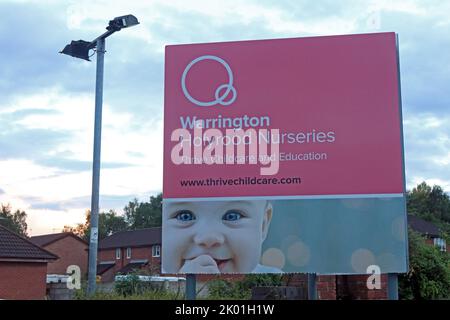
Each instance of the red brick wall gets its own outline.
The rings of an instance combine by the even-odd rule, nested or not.
[[[0,262],[0,299],[18,299],[22,300],[27,299],[44,299],[46,295],[46,285],[47,263],[10,262]]]
[[[230,282],[236,281],[240,281],[244,279],[246,275],[240,274],[224,274],[220,275],[208,274],[200,274],[196,276],[196,280],[200,282],[206,282],[215,280],[219,280],[232,281]],[[174,275],[177,276],[186,276],[184,275]]]
[[[316,277],[317,297],[317,299],[322,300],[335,300],[336,298],[336,276],[330,275],[320,275]]]
[[[332,275],[319,275],[316,277],[317,299],[322,300],[349,299],[361,300],[370,299],[388,299],[387,280],[387,274],[381,274],[381,289],[368,290],[367,285],[367,280],[370,275],[340,275],[336,276]],[[308,279],[306,274],[289,274],[285,276],[285,285],[302,287],[306,291],[308,287]]]
[[[123,248],[124,258],[124,265],[128,264],[132,260],[144,260],[144,259],[149,261],[148,266],[148,267],[154,273],[160,274],[161,270],[161,261],[160,257],[152,257],[152,248],[151,246],[149,247],[132,248],[131,253],[131,258],[129,259],[126,258],[126,248]]]
[[[124,256],[125,250],[121,248],[121,254],[120,259],[116,259],[116,249],[99,250],[97,260],[99,264],[99,262],[113,261],[116,263],[114,267],[109,270],[108,269],[108,273],[114,274],[119,270],[125,265],[125,258]],[[102,277],[102,281],[107,282],[106,278],[111,278],[108,276],[104,277],[103,275]],[[112,279],[114,278],[112,275]]]
[[[98,261],[116,261],[115,256],[115,249],[108,249],[106,250],[99,250],[98,253]]]
[[[146,267],[155,273],[160,273],[161,260],[160,257],[152,257],[152,246],[146,247],[138,247],[140,248],[132,247],[131,250],[131,258],[126,258],[126,248],[121,248],[121,258],[116,260],[116,249],[110,249],[100,250],[98,256],[98,261],[115,261],[116,265],[113,269],[114,273],[118,271],[133,260],[148,260],[150,265]],[[103,276],[102,279],[103,282]]]
[[[114,268],[111,268],[109,269],[101,275],[101,282],[105,283],[108,282],[113,282],[115,279],[115,273],[116,273]]]
[[[284,285],[289,286],[294,286],[306,288],[308,287],[308,278],[307,274],[285,274],[283,278],[284,282]]]
[[[337,284],[338,288],[337,293],[338,298],[343,299],[365,300],[378,299],[384,300],[388,299],[387,276],[386,274],[381,274],[381,289],[377,289],[369,290],[367,287],[367,280],[370,275],[359,275],[337,276]]]
[[[43,248],[57,255],[59,259],[53,262],[49,262],[47,272],[49,274],[66,274],[67,268],[70,265],[78,265],[81,270],[81,275],[84,276],[87,274],[88,260],[88,245],[70,236],[63,237],[64,238],[54,242]]]

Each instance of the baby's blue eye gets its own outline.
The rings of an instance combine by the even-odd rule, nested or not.
[[[176,219],[183,222],[191,221],[196,219],[195,215],[190,211],[188,210],[182,210],[176,215]]]
[[[228,211],[223,215],[222,219],[226,221],[236,221],[242,218],[243,216],[242,214],[236,211]]]

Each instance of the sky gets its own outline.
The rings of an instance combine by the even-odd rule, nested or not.
[[[145,201],[162,190],[162,178],[164,47],[170,44],[178,44],[382,32],[397,32],[399,36],[401,82],[407,189],[411,189],[422,181],[439,185],[450,193],[450,15],[450,1],[395,1],[389,0],[369,1],[235,0],[222,1],[166,0],[130,0],[126,1],[96,0],[65,1],[61,0],[0,0],[0,42],[2,46],[0,53],[0,203],[28,213],[28,234],[33,235],[60,232],[64,226],[84,222],[86,210],[90,207],[94,112],[95,72],[95,56],[88,62],[57,53],[72,40],[92,40],[104,32],[109,20],[125,14],[134,14],[140,21],[139,25],[116,33],[106,40],[100,194],[100,210],[114,209],[120,214],[125,205],[134,198]]]

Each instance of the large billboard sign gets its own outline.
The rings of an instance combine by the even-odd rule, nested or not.
[[[165,70],[163,221],[162,268],[164,273],[194,273],[313,272],[327,274],[364,273],[369,265],[378,265],[382,272],[405,272],[407,264],[403,152],[396,35],[392,33],[180,45],[166,46]]]

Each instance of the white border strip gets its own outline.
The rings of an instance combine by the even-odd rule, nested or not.
[[[203,201],[222,201],[226,200],[228,201],[251,200],[280,200],[311,199],[345,199],[378,198],[399,198],[405,195],[402,193],[397,193],[395,194],[355,194],[333,195],[304,195],[282,196],[254,196],[232,197],[212,197],[190,198],[163,198],[163,201],[168,202],[180,202]]]

